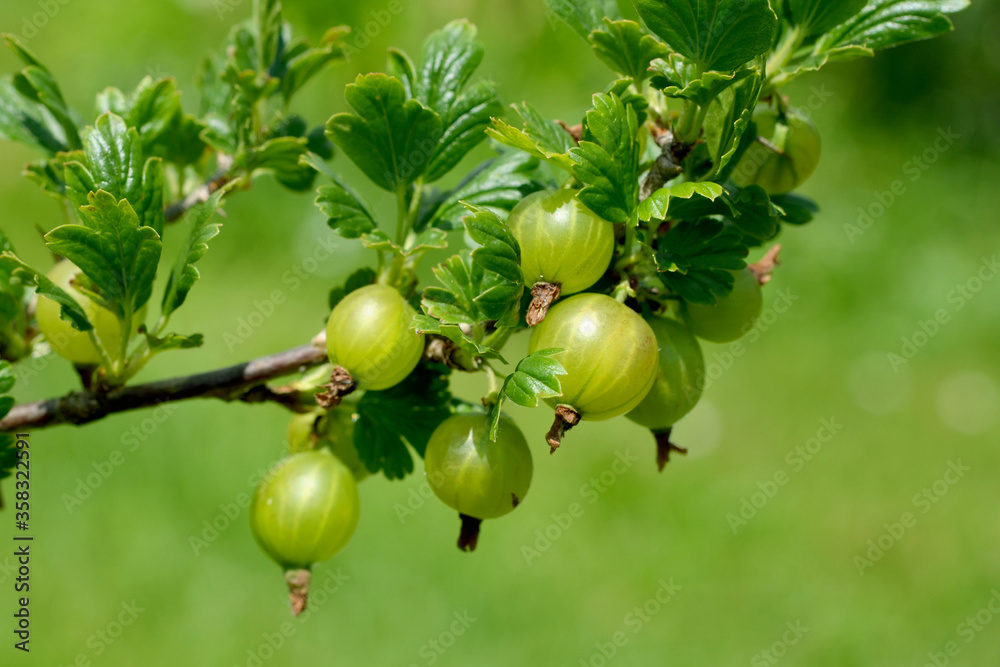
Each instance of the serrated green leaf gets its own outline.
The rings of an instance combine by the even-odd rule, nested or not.
[[[621,18],[620,11],[615,0],[546,0],[549,10],[561,19],[586,41],[592,32],[601,28],[603,18],[609,18],[615,20]]]
[[[702,71],[714,70],[722,72],[735,70],[752,59],[769,51],[772,44],[777,25],[777,18],[766,0],[633,0],[636,9],[647,26],[673,49],[698,65]]]
[[[712,174],[717,173],[725,168],[736,152],[741,137],[751,123],[753,113],[763,89],[764,59],[762,55],[749,66],[753,72],[723,90],[709,107],[706,118],[704,139],[713,160]]]
[[[344,59],[345,52],[343,47],[340,43],[340,39],[350,31],[346,27],[340,26],[329,29],[323,39],[323,46],[307,49],[296,55],[287,62],[286,69],[282,76],[281,92],[286,105],[303,86],[330,63]]]
[[[425,175],[425,182],[434,182],[449,172],[474,148],[487,138],[486,129],[490,126],[492,118],[503,114],[504,109],[497,96],[493,84],[486,82],[480,82],[459,96],[445,117],[444,131],[432,156]]]
[[[452,341],[471,358],[477,357],[499,359],[503,364],[507,363],[500,353],[487,346],[480,343],[463,332],[460,326],[451,324],[443,324],[429,315],[419,314],[414,317],[411,327],[419,334],[442,336]]]
[[[86,169],[92,177],[87,193],[103,190],[111,194],[118,199],[127,199],[133,206],[137,206],[142,197],[142,176],[144,167],[141,141],[135,128],[129,128],[122,118],[109,112],[102,115],[97,119],[95,126],[86,128],[83,135],[83,149],[87,157]]]
[[[93,327],[81,305],[69,294],[50,280],[44,275],[26,264],[10,252],[0,253],[0,267],[4,267],[9,273],[23,281],[27,284],[35,286],[37,294],[51,299],[61,305],[60,316],[79,331],[90,331]]]
[[[562,392],[559,376],[567,374],[565,368],[554,357],[563,352],[561,348],[551,348],[537,351],[523,358],[516,367],[514,372],[506,377],[491,411],[491,422],[490,437],[496,441],[504,399],[509,399],[524,407],[537,407],[539,399],[560,396]]]
[[[721,92],[744,77],[753,75],[756,71],[751,62],[732,72],[699,72],[696,65],[679,54],[673,53],[667,58],[653,61],[651,67],[656,73],[650,83],[669,97],[689,100],[703,107],[708,106]]]
[[[355,239],[376,229],[377,225],[373,214],[366,203],[338,176],[331,173],[334,185],[320,186],[315,203],[322,213],[327,216],[329,226],[344,238]]]
[[[488,209],[499,215],[506,215],[522,198],[545,187],[533,177],[539,165],[538,159],[526,153],[512,151],[484,162],[475,169],[455,188],[434,198],[421,213],[417,227],[422,228],[430,226],[446,230],[462,228],[462,219],[469,213],[464,203]]]
[[[307,139],[284,136],[270,139],[260,146],[247,154],[244,159],[247,167],[252,173],[267,171],[272,173],[278,182],[293,191],[303,191],[311,189],[316,172],[311,166],[300,161],[308,152]]]
[[[473,213],[462,220],[470,236],[480,246],[472,252],[473,260],[485,269],[501,276],[514,285],[523,285],[523,274],[520,268],[520,249],[517,241],[504,222],[492,211],[471,205],[466,206]]]
[[[406,446],[410,446],[422,457],[431,435],[438,425],[451,415],[450,403],[452,398],[448,386],[449,371],[446,367],[421,363],[404,381],[386,391],[367,391],[356,406],[357,418],[354,433],[354,443],[362,462],[371,473],[382,472],[388,479],[401,479],[413,470],[413,459]]]
[[[832,29],[817,41],[814,52],[823,53],[839,47],[852,45],[874,50],[889,48],[910,42],[934,37],[952,30],[953,26],[947,14],[961,11],[969,5],[968,0],[871,0],[859,13]]]
[[[167,317],[184,303],[190,290],[200,277],[200,273],[194,265],[207,253],[209,241],[219,234],[222,223],[213,221],[215,214],[222,206],[225,189],[219,189],[204,202],[196,206],[188,215],[192,220],[187,240],[169,277],[162,303],[161,311],[162,317]]]
[[[363,234],[359,237],[363,246],[371,250],[387,252],[395,256],[404,256],[404,250],[390,239],[386,233],[378,229],[376,229],[368,233]]]
[[[649,71],[650,63],[656,59],[666,58],[669,53],[669,48],[653,35],[643,34],[639,24],[630,20],[613,21],[608,18],[604,18],[604,27],[591,33],[588,38],[597,57],[614,71],[626,76],[639,85],[652,73]]]
[[[729,272],[745,268],[748,250],[737,231],[726,229],[721,220],[705,219],[697,222],[681,222],[660,238],[659,249],[654,255],[660,277],[667,288],[689,302],[710,305],[716,303],[717,297],[725,296],[732,290],[733,276]]]
[[[688,200],[695,199],[713,202],[725,195],[725,190],[721,185],[711,182],[690,182],[690,181],[659,189],[638,206],[638,217],[645,222],[654,219],[661,220],[678,217],[671,213],[672,207],[676,209],[675,200],[680,199]],[[704,215],[716,212],[712,210]]]
[[[122,318],[126,312],[137,312],[149,299],[162,247],[160,237],[153,228],[141,225],[137,215],[127,200],[118,200],[108,192],[102,190],[89,196],[90,204],[81,209],[82,225],[69,224],[55,228],[46,235],[46,242],[50,250],[65,257],[78,266],[94,284],[112,312]]]
[[[438,114],[413,99],[407,99],[403,84],[397,79],[381,74],[359,75],[355,82],[347,86],[345,96],[354,113],[335,114],[327,123],[327,135],[376,185],[391,192],[409,184],[422,175],[442,134],[442,121]]]
[[[445,324],[461,324],[476,325],[484,319],[475,300],[480,293],[485,273],[483,268],[472,261],[471,251],[463,250],[431,269],[441,286],[427,286],[423,292],[421,304],[425,313]]]
[[[486,130],[486,134],[501,143],[548,161],[572,173],[574,163],[567,153],[576,144],[572,136],[556,123],[548,120],[529,104],[525,102],[512,107],[524,121],[524,129],[518,129],[499,119],[494,118],[491,127]]]
[[[632,107],[626,107],[618,97],[613,94],[596,94],[593,99],[594,108],[586,114],[586,124],[593,141],[581,141],[578,146],[570,150],[570,155],[575,163],[573,173],[584,186],[578,196],[580,201],[602,218],[611,222],[635,224],[639,193],[638,178],[640,147],[637,135],[638,123],[635,111]]]
[[[446,233],[442,230],[434,228],[428,228],[413,236],[407,243],[404,249],[405,254],[408,256],[431,249],[445,249],[448,245]]]
[[[165,214],[163,197],[164,181],[162,162],[160,158],[150,158],[146,162],[143,172],[142,181],[142,194],[140,200],[137,204],[137,211],[142,225],[153,228],[157,233],[162,236]]]
[[[51,113],[43,107],[27,103],[8,79],[0,80],[0,139],[4,139],[21,142],[33,147],[39,148],[51,153],[67,150],[62,129]]]

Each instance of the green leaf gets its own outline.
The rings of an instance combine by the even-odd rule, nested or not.
[[[468,213],[465,203],[488,209],[504,217],[522,198],[545,187],[533,177],[539,165],[538,159],[525,153],[512,151],[484,162],[474,170],[453,190],[439,195],[420,216],[417,228],[423,228],[429,226],[447,230],[462,228],[462,220]]]
[[[81,305],[69,294],[50,280],[44,275],[26,264],[10,252],[3,252],[0,256],[0,266],[27,284],[35,286],[37,294],[51,299],[61,305],[60,316],[79,331],[90,331],[93,327]]]
[[[805,36],[819,35],[846,21],[860,12],[869,0],[786,0],[785,7],[794,24],[798,26]]]
[[[520,249],[517,241],[504,222],[492,211],[472,205],[466,207],[473,213],[462,220],[470,236],[480,246],[472,252],[472,259],[488,270],[497,273],[515,283],[523,281],[523,275],[520,268]]]
[[[481,81],[459,97],[445,118],[444,131],[432,156],[425,177],[426,182],[436,181],[449,172],[468,154],[478,145],[487,138],[486,130],[490,125],[493,118],[503,114],[504,108],[497,97],[493,84]]]
[[[714,202],[725,195],[725,190],[721,185],[711,182],[694,182],[690,181],[659,189],[638,206],[638,217],[645,222],[652,219],[663,220],[670,218],[677,218],[676,211],[676,200],[680,199],[687,200],[693,199]],[[715,213],[714,207],[709,213]]]
[[[171,314],[184,303],[190,290],[200,277],[200,273],[194,265],[207,253],[209,241],[219,234],[222,222],[213,222],[214,214],[222,207],[225,189],[219,189],[204,202],[193,208],[189,215],[192,221],[187,240],[169,277],[162,302],[161,316],[165,318]]]
[[[327,135],[376,185],[390,191],[409,184],[423,174],[442,133],[442,122],[440,116],[416,100],[407,99],[403,84],[397,79],[380,73],[357,77],[355,83],[348,85],[345,94],[348,103],[355,112],[335,114],[327,123]]]
[[[601,28],[603,18],[609,18],[613,20],[621,18],[621,14],[615,0],[546,0],[549,10],[564,21],[569,27],[586,40],[592,32]]]
[[[517,320],[520,297],[524,287],[484,268],[480,262],[473,261],[471,252],[464,249],[432,269],[441,286],[425,287],[421,303],[424,312],[445,324],[465,324],[477,326],[489,321],[497,321],[502,326],[513,326]]]
[[[779,209],[782,221],[788,224],[799,225],[805,224],[811,221],[819,209],[818,205],[812,200],[797,194],[786,194],[786,195],[771,196],[771,203]]]
[[[43,107],[28,103],[8,80],[0,80],[0,138],[19,142],[54,153],[68,149],[63,137],[63,131],[53,116]]]
[[[725,296],[732,290],[734,279],[730,271],[740,270],[746,266],[744,259],[749,253],[738,232],[726,228],[723,222],[712,219],[705,219],[697,222],[681,222],[660,238],[659,249],[654,256],[661,279],[667,288],[689,302],[708,305],[716,303],[717,297]]]
[[[161,158],[150,158],[146,162],[143,172],[142,181],[142,194],[140,200],[137,204],[137,211],[142,225],[152,227],[161,237],[165,220],[165,214],[163,197],[164,181],[162,162]]]
[[[7,433],[0,433],[0,480],[7,478],[13,473],[19,459],[16,443],[16,435]],[[8,362],[0,360],[0,419],[4,418],[12,408],[15,402],[13,397],[2,395],[10,392],[15,382],[15,376],[12,365]]]
[[[13,78],[14,87],[27,99],[44,106],[57,122],[64,135],[61,139],[70,150],[80,147],[79,136],[74,113],[66,103],[52,73],[13,35],[3,34],[3,38],[7,46],[27,66]]]
[[[537,407],[539,399],[560,396],[562,392],[559,376],[567,374],[565,368],[554,357],[565,351],[558,348],[550,348],[537,351],[523,358],[516,367],[514,372],[507,376],[502,385],[494,405],[491,410],[491,421],[490,438],[495,441],[497,437],[500,421],[503,401],[508,398],[519,405],[526,407]]]
[[[92,182],[86,185],[90,188],[86,193],[79,191],[83,196],[102,189],[118,199],[126,199],[134,206],[138,204],[142,198],[143,185],[142,176],[144,167],[141,142],[136,128],[129,128],[122,118],[109,112],[102,115],[98,118],[94,127],[89,127],[84,131],[83,140],[84,151],[87,157],[87,170],[92,178]]]
[[[524,121],[524,128],[520,130],[499,119],[493,119],[492,126],[485,131],[487,135],[503,144],[507,145],[536,157],[544,159],[572,173],[574,163],[567,153],[576,144],[572,136],[564,129],[556,123],[548,120],[529,104],[525,102],[512,107]]]
[[[328,302],[331,310],[350,293],[375,282],[377,275],[375,271],[368,267],[364,267],[352,273],[346,280],[343,286],[334,287],[329,293]]]
[[[266,72],[277,59],[281,45],[282,35],[281,0],[255,0],[253,4],[254,8],[254,30],[253,34],[258,58],[256,69],[260,72]]]
[[[668,57],[669,48],[654,36],[643,33],[638,23],[628,20],[613,21],[605,17],[603,28],[590,33],[589,40],[598,58],[613,70],[633,80],[637,84],[641,84],[651,73],[649,69],[652,60]]]
[[[736,151],[741,137],[751,123],[753,111],[759,101],[763,86],[764,57],[760,56],[752,66],[753,72],[722,91],[709,107],[706,118],[704,139],[713,160],[712,174],[717,173],[725,168]]]
[[[412,237],[408,241],[404,250],[407,256],[413,255],[431,249],[443,249],[448,246],[446,233],[442,230],[434,228],[428,228]]]
[[[141,225],[137,215],[127,200],[117,200],[112,194],[102,190],[89,196],[90,204],[81,209],[84,225],[69,224],[58,227],[46,234],[46,242],[50,250],[65,257],[78,266],[94,284],[110,310],[123,319],[125,312],[137,312],[149,299],[162,247],[159,236],[153,228]]]
[[[302,159],[308,152],[307,140],[297,137],[284,136],[270,139],[256,149],[249,151],[245,158],[245,164],[252,173],[267,171],[271,172],[279,183],[294,191],[303,191],[311,189],[316,172],[308,163],[303,163]]]
[[[465,334],[459,325],[444,324],[430,316],[423,314],[419,314],[414,317],[412,327],[417,334],[436,335],[444,337],[452,341],[471,358],[478,357],[499,359],[503,364],[507,363],[500,353],[487,346],[480,343],[470,336]]]
[[[377,225],[372,212],[362,198],[337,176],[330,174],[333,178],[335,184],[320,187],[315,203],[322,213],[327,216],[329,226],[341,236],[348,239],[355,239],[376,229]]]
[[[174,349],[192,349],[202,346],[203,342],[203,334],[196,334],[188,336],[172,333],[167,334],[161,338],[155,336],[147,332],[144,332],[150,351],[155,354]]]
[[[484,49],[476,37],[477,31],[474,25],[464,19],[451,22],[444,28],[431,34],[424,44],[420,59],[421,65],[417,74],[414,97],[433,110],[442,118],[447,118],[465,86],[483,59]]]
[[[602,218],[611,222],[635,224],[639,190],[638,179],[640,148],[637,136],[638,124],[635,110],[630,106],[626,107],[618,97],[613,94],[596,94],[593,99],[594,108],[586,114],[586,126],[594,141],[584,140],[569,152],[576,165],[573,173],[584,185],[578,196],[580,201]]]
[[[952,30],[953,26],[946,14],[958,12],[969,6],[968,0],[871,0],[861,12],[831,30],[817,41],[814,52],[821,53],[845,46],[858,46],[874,50],[885,49],[918,40],[931,38]]]
[[[736,214],[728,217],[739,230],[756,241],[762,241],[770,239],[777,233],[781,211],[774,206],[764,189],[756,185],[751,185],[740,190],[732,200],[732,205],[736,210]]]
[[[632,0],[639,14],[650,29],[676,51],[695,63],[701,70],[732,71],[754,58],[769,51],[776,31],[777,19],[767,0]]]
[[[299,90],[311,79],[330,63],[344,59],[345,52],[343,47],[340,43],[340,39],[350,31],[346,27],[340,26],[329,29],[324,37],[322,46],[305,50],[301,53],[296,55],[287,62],[286,70],[283,75],[281,92],[286,105]]]
[[[741,79],[756,73],[753,62],[747,64],[732,72],[699,72],[696,65],[679,54],[673,53],[668,58],[655,60],[651,65],[656,74],[650,83],[669,97],[690,100],[703,107],[708,106],[721,92]]]
[[[367,391],[356,406],[357,417],[354,433],[354,443],[362,462],[371,473],[382,472],[388,479],[401,479],[414,470],[413,459],[406,446],[410,446],[422,457],[431,435],[438,425],[450,416],[451,395],[448,386],[448,368],[441,366],[421,363],[404,381],[385,391]]]
[[[173,78],[163,78],[155,80],[147,75],[140,83],[127,101],[126,109],[122,111],[110,110],[122,116],[129,127],[136,128],[142,140],[142,145],[145,152],[152,153],[155,145],[166,137],[175,127],[177,119],[182,113],[179,91]]]

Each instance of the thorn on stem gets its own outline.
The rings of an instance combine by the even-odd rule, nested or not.
[[[457,544],[459,549],[466,552],[472,552],[476,548],[482,520],[460,513],[461,525],[460,533]]]
[[[534,284],[531,290],[532,300],[529,306],[526,316],[526,321],[529,326],[534,326],[543,321],[552,303],[558,299],[561,293],[561,283],[538,282]]]
[[[546,441],[550,447],[550,454],[555,452],[561,444],[564,434],[580,421],[581,416],[577,411],[570,407],[565,405],[558,405],[555,410],[555,417],[552,426],[546,436]]]
[[[322,386],[325,390],[316,394],[316,401],[322,407],[328,409],[334,408],[340,404],[342,398],[352,393],[357,387],[356,383],[352,375],[342,366],[336,365],[333,369],[329,382]]]
[[[780,244],[776,244],[768,250],[768,251],[760,261],[749,265],[748,268],[758,281],[758,284],[762,286],[770,282],[774,269],[781,264],[779,255],[782,248]]]
[[[661,431],[652,431],[656,441],[657,449],[657,463],[658,469],[661,473],[669,461],[671,452],[675,451],[681,454],[687,454],[688,450],[677,446],[670,441],[672,427]]]

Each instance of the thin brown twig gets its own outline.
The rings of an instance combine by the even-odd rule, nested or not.
[[[98,420],[112,414],[193,398],[217,398],[225,401],[262,402],[275,402],[294,410],[301,408],[300,396],[297,391],[286,388],[273,389],[265,385],[267,381],[304,370],[328,361],[323,338],[318,337],[309,344],[225,368],[198,374],[173,378],[140,385],[128,386],[105,393],[90,391],[77,391],[63,396],[15,406],[0,423],[0,432],[22,431],[62,424],[80,425]]]
[[[165,212],[165,222],[169,223],[177,221],[191,208],[208,200],[211,195],[224,186],[231,180],[231,170],[233,162],[233,157],[221,154],[218,159],[218,169],[215,175],[207,182],[194,190],[181,200],[166,207]]]

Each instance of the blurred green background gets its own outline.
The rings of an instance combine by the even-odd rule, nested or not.
[[[784,264],[766,293],[769,301],[789,300],[783,313],[768,309],[758,336],[735,355],[729,346],[704,347],[713,381],[699,408],[676,429],[676,441],[692,450],[657,475],[650,435],[624,419],[580,426],[553,457],[540,446],[549,411],[511,410],[537,448],[532,492],[514,515],[485,525],[479,549],[470,556],[454,548],[458,518],[436,500],[421,501],[422,473],[393,484],[376,477],[362,483],[362,522],[346,551],[316,569],[316,581],[338,588],[304,621],[290,622],[280,571],[253,545],[245,511],[231,507],[282,450],[287,416],[278,407],[186,402],[168,415],[140,412],[118,415],[82,429],[63,427],[33,433],[33,638],[30,656],[12,650],[12,513],[0,513],[0,663],[7,665],[356,665],[867,665],[997,665],[1000,653],[1000,584],[1000,502],[997,483],[1000,398],[1000,280],[988,263],[1000,246],[1000,125],[1000,8],[982,1],[956,18],[956,33],[802,79],[789,90],[794,103],[809,108],[824,136],[823,163],[803,191],[823,206],[815,223],[783,234]],[[300,344],[321,328],[328,288],[368,259],[350,242],[296,287],[286,279],[330,232],[308,196],[288,195],[263,178],[229,204],[224,230],[200,265],[203,279],[175,320],[177,331],[205,333],[205,347],[154,360],[138,380],[209,369]],[[58,76],[71,103],[90,112],[94,94],[107,85],[131,89],[145,74],[174,74],[189,92],[197,62],[249,9],[249,2],[200,0],[139,3],[116,0],[3,0],[0,29],[20,34]],[[478,23],[488,50],[482,73],[496,81],[507,103],[528,99],[550,117],[577,119],[611,76],[574,34],[548,20],[541,0],[403,0],[404,9],[352,60],[312,83],[295,107],[314,124],[345,108],[342,87],[358,73],[380,70],[390,44],[416,52],[425,34],[456,17]],[[33,154],[21,145],[0,145],[0,222],[28,262],[48,265],[38,233],[60,223],[58,205],[18,175]],[[290,0],[284,11],[296,29],[317,39],[330,24],[363,27],[387,2]],[[77,382],[67,363],[55,358],[16,391],[20,401],[64,393]],[[277,287],[289,298],[246,341],[230,347],[222,340]],[[118,450],[122,461],[81,504],[67,508],[66,499]],[[894,369],[887,356],[917,338],[914,358]],[[456,387],[472,401],[484,391],[479,378],[460,378]],[[206,521],[224,528],[196,555],[189,538],[205,537]],[[905,190],[878,216],[879,203],[897,180]],[[931,336],[918,333],[940,310],[948,317]],[[873,212],[872,223],[858,236],[859,210]],[[0,71],[14,71],[15,58],[3,52]],[[352,178],[358,173],[340,157],[335,167]],[[934,140],[950,129],[956,136],[948,145]],[[375,191],[364,191],[381,206],[392,206]],[[567,526],[571,504],[582,508]]]

